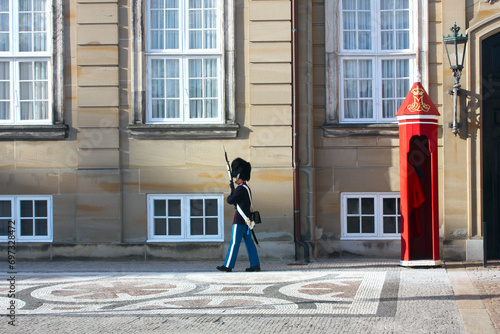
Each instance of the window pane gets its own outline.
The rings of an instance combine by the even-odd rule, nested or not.
[[[20,228],[21,234],[21,236],[33,236],[33,220],[31,219],[21,219],[20,225],[21,223],[21,230]]]
[[[190,98],[196,98],[203,97],[202,82],[202,80],[200,79],[190,79],[189,82],[189,94]]]
[[[10,102],[0,102],[0,120],[8,120],[11,118],[10,115]]]
[[[383,214],[385,215],[396,214],[396,199],[394,198],[384,198],[383,201]]]
[[[152,31],[151,34],[151,49],[164,49],[164,43],[165,35],[164,31]]]
[[[374,208],[374,198],[362,198],[361,201],[361,208],[362,214],[373,214],[375,213]]]
[[[166,86],[166,97],[169,98],[175,98],[179,97],[180,92],[179,81],[180,80],[176,80],[168,79],[169,80],[165,80]]]
[[[343,14],[343,28],[346,30],[355,30],[357,25],[356,24],[356,14],[355,12],[345,11]]]
[[[46,0],[33,0],[33,10],[36,11],[44,11],[46,4]]]
[[[189,11],[189,28],[202,28],[203,26],[202,15],[202,11],[198,10],[193,10]]]
[[[180,77],[179,60],[177,59],[166,59],[165,62],[165,77],[168,78],[178,78]]]
[[[359,32],[358,35],[358,42],[359,44],[358,49],[363,50],[370,50],[372,47],[371,43],[372,41],[370,32]]]
[[[20,85],[20,99],[23,100],[32,100],[33,98],[33,83],[31,82],[21,82]]]
[[[368,98],[372,97],[372,81],[370,80],[360,80],[359,85],[359,97],[364,98],[368,97]]]
[[[346,80],[344,84],[344,97],[347,98],[357,98],[358,96],[358,88],[357,81],[353,80]]]
[[[409,32],[407,31],[398,31],[396,34],[396,49],[400,50],[409,49]]]
[[[36,219],[35,222],[35,236],[47,236],[48,234],[48,220],[46,219]]]
[[[396,226],[396,217],[384,217],[383,222],[383,233],[397,233]]]
[[[380,16],[381,18],[381,28],[382,30],[386,30],[393,29],[394,27],[394,12],[390,11],[388,13],[387,11],[383,11]]]
[[[350,214],[359,214],[359,199],[355,198],[348,198],[347,201],[347,213]]]
[[[375,224],[374,217],[372,216],[363,216],[362,219],[362,233],[374,233],[375,231]]]
[[[0,0],[0,12],[9,12],[9,0]]]
[[[373,118],[373,102],[369,100],[365,101],[360,101],[360,113],[359,118]]]
[[[166,94],[165,93],[165,80],[152,80],[152,97],[155,98],[164,98]]]
[[[10,47],[9,41],[9,37],[8,33],[0,33],[0,51],[9,51]],[[0,15],[0,20],[2,20],[4,16],[2,15]]]
[[[166,219],[164,218],[155,218],[154,221],[154,235],[166,235]]]
[[[165,23],[164,26],[171,29],[178,28],[179,26],[179,22],[178,11],[174,10],[167,10],[164,15],[165,19]],[[171,33],[174,33],[177,37],[178,33],[174,31]],[[163,19],[163,14],[162,17]]]
[[[359,217],[347,217],[347,233],[360,233],[360,226]]]
[[[48,204],[46,200],[35,200],[35,217],[47,217],[48,215],[48,207],[47,209]]]
[[[166,216],[166,201],[164,200],[154,200],[154,216]]]
[[[356,32],[344,32],[344,49],[348,50],[352,50],[356,49],[357,44],[356,41]]]
[[[206,221],[206,235],[218,235],[218,219],[216,218],[207,218]]]
[[[395,100],[387,100],[385,102],[384,100],[382,105],[383,109],[383,113],[382,117],[385,118],[394,118],[396,114]]]
[[[202,47],[202,31],[190,31],[189,36],[189,48],[192,49],[201,49]]]
[[[31,200],[22,200],[21,202],[20,200],[21,217],[33,217],[33,201]]]
[[[395,0],[395,8],[398,9],[408,9],[409,7],[409,0]]]
[[[204,213],[203,206],[203,199],[191,199],[190,202],[190,208],[191,216],[203,216],[203,211]]]
[[[203,218],[193,218],[191,219],[190,230],[190,235],[202,235],[204,234],[203,229]]]
[[[11,208],[11,201],[9,200],[0,200],[0,217],[12,217]]]
[[[0,219],[0,236],[8,236],[9,234],[8,228],[10,219]]]
[[[181,220],[180,218],[176,218],[172,219],[172,218],[168,220],[168,235],[174,236],[177,235],[181,235]]]
[[[359,13],[358,14],[358,28],[361,30],[371,30],[371,16],[370,12],[361,12]]]
[[[210,100],[206,100],[205,103],[205,116],[208,118],[214,118],[218,117],[218,102],[216,99],[212,99]]]
[[[359,60],[358,65],[359,63],[359,78],[370,78],[370,80],[373,76],[372,71],[372,61],[370,60]]]
[[[218,203],[217,199],[206,199],[205,202],[205,215],[208,216],[218,216]]]
[[[34,114],[34,110],[33,103],[31,102],[21,102],[21,120],[31,120],[35,119]]]
[[[392,32],[382,32],[381,35],[381,46],[382,50],[391,50],[395,48],[394,33]]]
[[[344,60],[344,78],[356,78],[358,77],[357,70],[357,61],[355,60]]]
[[[180,117],[180,113],[179,100],[167,100],[166,103],[166,118],[178,118]]]
[[[358,118],[358,105],[357,101],[345,101],[344,106],[345,108],[344,113],[344,117],[348,119],[351,119]]]
[[[155,118],[164,118],[165,116],[165,101],[163,100],[153,100],[152,103],[152,117]]]
[[[181,215],[181,200],[168,200],[168,209],[169,217],[176,216],[176,217],[180,217]]]

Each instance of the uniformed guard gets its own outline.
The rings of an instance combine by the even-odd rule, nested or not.
[[[240,158],[236,158],[231,164],[231,169],[230,171],[232,179],[230,183],[231,193],[227,199],[227,203],[235,205],[236,211],[233,220],[231,240],[224,264],[216,267],[219,271],[231,272],[235,265],[242,238],[246,247],[250,262],[250,267],[245,270],[250,272],[261,271],[256,245],[255,245],[250,232],[253,227],[253,222],[249,221],[249,217],[251,217],[251,191],[246,182],[250,180],[251,168],[251,164]],[[236,188],[233,184],[236,183]]]

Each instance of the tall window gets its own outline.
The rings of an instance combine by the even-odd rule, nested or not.
[[[148,195],[148,241],[223,241],[223,199],[222,195],[188,195]]]
[[[224,114],[222,104],[223,80],[221,23],[222,11],[221,0],[147,0],[146,31],[147,123],[222,123]]]
[[[51,2],[47,0],[0,0],[0,124],[52,124],[51,100],[52,92],[51,72]]]
[[[24,242],[52,242],[52,196],[32,195],[8,196],[0,195],[0,241],[13,240],[8,239],[9,235],[14,235],[15,241]]]
[[[401,230],[400,198],[399,193],[344,193],[341,195],[342,233],[342,239],[399,239]]]
[[[410,87],[410,80],[413,75],[415,64],[415,54],[412,30],[412,0],[340,0],[340,34],[339,38],[340,90],[340,121],[346,123],[375,122],[394,122],[396,112],[406,96]]]

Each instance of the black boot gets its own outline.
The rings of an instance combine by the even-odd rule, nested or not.
[[[256,266],[255,266],[247,268],[246,269],[247,272],[257,272],[261,271],[260,265]]]
[[[216,269],[220,271],[229,272],[233,271],[232,270],[232,268],[225,267],[224,265],[220,266],[217,266]]]

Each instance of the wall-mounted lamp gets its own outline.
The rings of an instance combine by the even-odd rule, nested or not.
[[[453,123],[448,124],[451,129],[452,127],[452,133],[456,136],[460,127],[461,127],[462,123],[458,122],[457,101],[458,92],[461,86],[460,84],[461,72],[463,68],[466,46],[468,39],[468,35],[457,34],[460,29],[456,24],[449,29],[454,33],[445,37],[443,34],[443,40],[445,45],[448,58],[450,64],[450,68],[453,72],[453,76],[455,81],[452,93],[454,97],[454,116]]]

